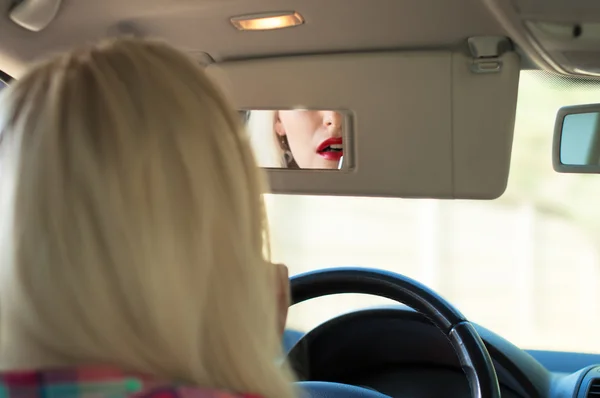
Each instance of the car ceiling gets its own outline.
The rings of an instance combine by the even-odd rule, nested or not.
[[[3,11],[0,17],[0,69],[17,77],[29,62],[47,54],[116,34],[129,33],[163,38],[191,53],[207,53],[216,61],[285,55],[391,49],[414,49],[447,47],[457,44],[474,35],[506,35],[504,30],[479,0],[185,0],[102,0],[64,0],[56,18],[47,28],[37,33],[28,31],[12,22],[8,17],[11,0],[0,0]],[[248,14],[274,11],[298,11],[305,19],[305,24],[296,28],[259,32],[239,32],[228,22],[231,17]]]

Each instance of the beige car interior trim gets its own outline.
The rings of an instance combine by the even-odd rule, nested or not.
[[[418,52],[389,52],[291,57],[217,63],[208,66],[207,71],[227,92],[237,107],[245,109],[309,107],[315,109],[352,109],[354,118],[352,135],[355,145],[354,169],[347,171],[268,170],[272,193],[363,196],[492,199],[499,197],[507,187],[520,65],[518,54],[507,52],[498,59],[502,65],[499,73],[472,73],[473,58],[461,52],[441,51]]]
[[[35,33],[16,24],[9,19],[8,12],[14,0],[0,0],[0,69],[17,79],[30,63],[42,57],[109,36],[121,31],[164,39],[186,51],[207,53],[217,62],[256,58],[349,52],[411,50],[451,48],[473,35],[507,35],[480,0],[341,0],[207,0],[181,1],[157,0],[87,0],[63,1],[56,18],[42,31]],[[288,29],[253,32],[240,32],[229,23],[232,17],[250,14],[276,12],[283,10],[297,11],[304,19],[303,25]],[[49,0],[26,0],[31,1],[53,1]]]
[[[511,2],[506,0],[481,0],[489,9],[496,19],[507,32],[508,35],[530,58],[539,68],[564,74],[568,74],[565,70],[549,56],[539,43],[533,38],[523,24],[517,11]]]
[[[594,0],[482,0],[520,48],[541,68],[562,74],[590,78],[600,78],[600,4]]]

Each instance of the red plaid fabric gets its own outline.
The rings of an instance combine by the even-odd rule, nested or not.
[[[165,384],[151,378],[142,375],[122,372],[113,368],[91,367],[40,371],[24,371],[0,373],[0,398],[261,398],[255,395],[237,394],[228,392],[195,388],[181,384]]]

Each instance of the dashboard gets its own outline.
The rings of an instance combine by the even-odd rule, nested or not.
[[[305,335],[287,336],[287,350],[290,354],[290,363],[301,381],[327,381],[354,385],[372,389],[392,397],[413,398],[451,397],[471,398],[469,386],[451,344],[439,329],[420,314],[403,306],[370,309],[353,312],[327,321]],[[600,366],[596,367],[593,363],[600,363],[600,356],[568,353],[528,352],[520,349],[491,331],[476,325],[477,330],[484,341],[496,368],[503,398],[600,398]]]

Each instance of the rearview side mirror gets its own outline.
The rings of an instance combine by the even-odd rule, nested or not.
[[[552,154],[554,170],[561,173],[595,173],[600,174],[600,104],[590,104],[586,105],[564,107],[559,110],[556,118]]]

